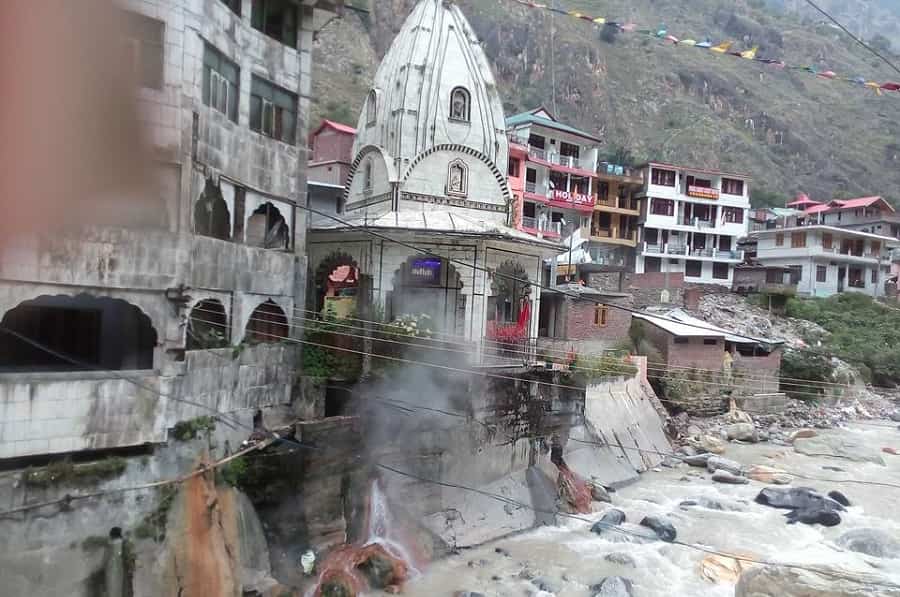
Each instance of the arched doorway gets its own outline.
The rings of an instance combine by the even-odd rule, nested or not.
[[[465,333],[464,321],[465,317],[466,297],[462,293],[463,284],[461,278],[453,266],[445,259],[427,256],[410,257],[399,270],[395,271],[392,291],[389,298],[390,310],[390,319],[395,320],[406,315],[414,316],[427,315],[433,323],[435,331],[460,335]]]
[[[194,207],[194,229],[196,234],[229,241],[231,237],[231,219],[229,211],[220,189],[207,179],[204,190]]]
[[[153,370],[157,334],[149,318],[137,307],[123,300],[85,295],[73,296],[42,296],[22,303],[5,314],[0,325],[0,370],[9,371],[133,370]]]
[[[276,343],[289,338],[290,330],[287,317],[281,307],[270,299],[264,303],[260,304],[252,313],[246,327],[245,340],[251,343]]]
[[[247,245],[270,249],[284,249],[289,247],[289,230],[286,220],[277,207],[270,202],[266,202],[258,207],[248,219],[245,232]]]
[[[511,260],[502,263],[493,276],[491,283],[491,294],[488,298],[487,327],[486,332],[488,338],[509,343],[517,343],[527,337],[531,318],[531,287],[530,280],[523,266]]]
[[[341,252],[333,252],[317,267],[315,275],[315,311],[327,316],[338,317],[348,317],[357,312],[360,286],[360,272],[356,262],[351,255]]]
[[[202,350],[223,348],[229,345],[229,335],[228,318],[225,308],[218,299],[208,299],[199,302],[191,311],[186,332],[186,350]]]

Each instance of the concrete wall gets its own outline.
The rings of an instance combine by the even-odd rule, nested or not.
[[[779,389],[779,379],[782,355],[782,348],[777,348],[768,354],[760,356],[746,356],[734,352],[733,371],[736,376],[745,373],[754,379],[750,382],[744,382],[748,387],[740,393],[777,393]]]
[[[152,371],[124,372],[21,373],[0,375],[0,458],[8,458],[117,448],[167,442],[167,430],[178,422],[201,416],[213,416],[218,412],[229,413],[222,422],[243,411],[251,421],[256,410],[290,403],[299,351],[295,345],[262,345],[243,348],[239,353],[232,349],[187,352],[181,375],[164,376]],[[241,433],[248,435],[248,428],[240,428]]]

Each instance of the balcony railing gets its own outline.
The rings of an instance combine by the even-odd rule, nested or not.
[[[653,244],[645,242],[642,247],[643,253],[648,254],[670,255],[674,256],[716,258],[720,259],[737,260],[743,260],[744,252],[737,250],[724,250],[712,248],[694,248],[688,245],[672,244]]]
[[[617,227],[610,228],[596,228],[591,231],[591,236],[599,238],[605,238],[635,242],[636,242],[636,231],[633,230],[629,232],[621,232]]]
[[[561,222],[552,222],[542,221],[537,218],[531,217],[523,216],[522,221],[522,227],[531,230],[553,234],[558,236],[562,235],[563,230]]]
[[[635,169],[625,166],[603,161],[598,164],[598,172],[600,175],[611,176],[615,176],[634,179],[637,181],[643,179],[643,170],[639,169]]]
[[[528,151],[529,155],[534,158],[543,161],[547,161],[547,154],[546,150],[535,147],[528,145]]]
[[[535,182],[525,182],[525,192],[546,197],[549,193],[549,190],[546,184],[539,184]]]
[[[572,156],[569,156],[552,154],[550,159],[552,163],[556,163],[562,166],[577,169],[581,169],[580,159]]]

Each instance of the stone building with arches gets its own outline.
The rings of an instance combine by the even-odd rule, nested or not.
[[[379,66],[359,117],[351,166],[344,193],[342,223],[324,219],[312,222],[309,247],[314,297],[326,294],[325,280],[337,266],[358,267],[360,284],[357,300],[361,306],[371,305],[389,320],[426,314],[438,332],[479,345],[499,337],[517,341],[537,337],[540,293],[523,283],[520,289],[497,281],[513,277],[541,283],[544,259],[561,251],[557,244],[514,229],[510,220],[513,203],[506,176],[509,150],[503,106],[489,63],[471,26],[456,5],[438,0],[422,0],[414,7]]]
[[[300,334],[295,308],[305,306],[307,224],[302,206],[306,200],[306,156],[313,34],[341,5],[340,0],[292,2],[153,0],[116,0],[124,19],[122,47],[135,54],[126,63],[134,67],[136,109],[152,149],[153,184],[146,188],[153,217],[130,226],[93,225],[74,233],[3,239],[0,266],[0,460],[123,448],[166,442],[174,423],[220,411],[251,429],[257,412],[291,402],[299,346],[284,341]],[[126,196],[116,197],[116,208],[130,213],[145,205]],[[235,427],[244,438],[248,429]]]

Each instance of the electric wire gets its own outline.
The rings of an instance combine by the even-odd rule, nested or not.
[[[357,321],[386,329],[390,332],[397,332],[398,324],[353,318],[325,319],[313,316],[318,312],[304,309],[294,309],[295,312],[306,312],[314,315],[310,317],[290,317],[294,321],[307,322],[320,325],[352,329],[374,333],[365,326],[343,323],[347,321]],[[466,353],[471,352],[472,346],[480,343],[466,340],[464,336],[431,331],[430,337],[410,336],[411,339],[420,340],[420,344],[410,343],[410,346],[419,346],[426,348],[443,349],[433,343],[440,342],[461,346]],[[831,387],[852,388],[852,384],[846,383],[811,380],[781,376],[771,376],[742,372],[734,376],[740,376],[743,381],[762,381],[767,382],[773,380],[809,385],[816,387]],[[692,366],[683,366],[651,361],[647,364],[672,371],[672,369],[710,374],[721,374],[723,370],[717,370]],[[506,343],[488,340],[481,343],[485,346],[501,349],[507,354],[532,357],[533,353],[527,350],[511,350]],[[572,351],[549,348],[542,348],[538,350],[542,354],[556,355],[564,359],[572,356]],[[626,350],[612,349],[601,353],[577,353],[578,356],[595,357],[613,355],[626,352]],[[898,389],[869,384],[868,388],[889,392],[893,392]],[[457,343],[440,338],[461,338]],[[201,312],[213,312],[200,309]]]
[[[822,8],[812,0],[805,0],[807,4],[812,7],[827,18],[862,47],[876,56],[895,71],[900,74],[900,68],[881,53],[858,37],[854,34],[844,25],[828,12]]]
[[[733,381],[697,380],[687,380],[669,375],[664,375],[669,372],[663,367],[652,367],[648,365],[647,369],[653,379],[688,383],[697,385],[742,390],[755,390],[754,379],[745,380],[738,374],[734,374]],[[300,340],[282,335],[253,331],[252,333],[281,341],[291,342],[379,358],[389,358],[412,364],[431,366],[436,364],[393,357],[335,346],[330,344],[318,343],[307,340]],[[382,338],[374,336],[351,334],[342,332],[328,331],[332,335],[395,344],[411,347],[451,352],[462,354],[471,354],[471,350],[458,350],[450,348]],[[600,367],[589,367],[570,364],[566,370],[618,374],[622,371]],[[791,394],[799,396],[820,397],[820,392],[791,389]],[[228,324],[195,318],[199,323],[226,328]],[[481,366],[516,366],[506,362],[498,361],[486,363]],[[272,324],[271,320],[250,317],[247,322],[258,322],[264,324]],[[766,400],[767,396],[745,396],[743,400]],[[474,369],[449,368],[460,372],[475,373]],[[566,387],[572,389],[581,389],[576,386],[566,386],[555,384],[559,387]],[[800,385],[797,383],[788,381],[788,385]],[[850,386],[841,385],[849,390]],[[503,356],[497,356],[498,360]]]

